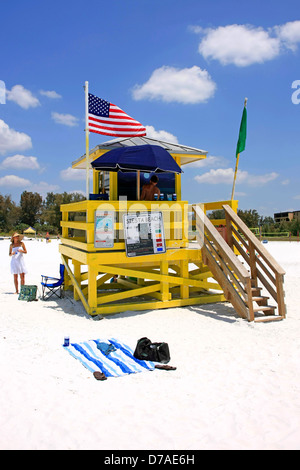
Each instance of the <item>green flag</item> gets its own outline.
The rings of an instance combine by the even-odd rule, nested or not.
[[[247,127],[247,116],[246,103],[246,99],[245,101],[241,123],[240,125],[239,136],[237,144],[236,153],[236,158],[239,153],[241,153],[245,148],[246,141]]]

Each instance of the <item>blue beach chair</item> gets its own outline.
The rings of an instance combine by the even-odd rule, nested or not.
[[[42,275],[42,279],[41,283],[42,287],[42,300],[47,300],[54,295],[58,297],[58,298],[62,298],[63,294],[64,274],[65,266],[62,264],[60,264],[60,278],[55,278],[48,276]]]

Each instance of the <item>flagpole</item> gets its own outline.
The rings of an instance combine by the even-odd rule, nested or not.
[[[88,81],[85,81],[85,88],[84,86],[85,92],[85,130],[86,150],[86,198],[88,201],[89,197],[89,138],[88,117]]]
[[[236,163],[234,177],[232,192],[231,197],[231,201],[233,200],[234,196],[235,187],[237,172],[238,168],[239,158],[240,154],[238,154],[236,158]]]
[[[237,175],[239,161],[240,151],[236,156],[236,162],[234,175],[233,188],[232,187],[231,201],[233,201],[235,188],[236,179]],[[244,110],[246,107],[248,98],[245,98],[244,103]]]

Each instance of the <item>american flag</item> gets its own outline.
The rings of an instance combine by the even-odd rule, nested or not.
[[[121,109],[117,106],[93,95],[89,93],[88,96],[88,127],[89,131],[105,135],[120,137],[125,137],[142,136],[146,135],[146,129],[137,121],[128,115]]]

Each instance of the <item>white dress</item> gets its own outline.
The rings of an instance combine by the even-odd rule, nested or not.
[[[11,262],[11,274],[20,274],[25,273],[26,275],[27,271],[26,266],[24,260],[23,253],[18,252],[20,248],[22,249],[21,245],[20,247],[14,247],[12,248],[12,252],[17,254],[12,255]]]

